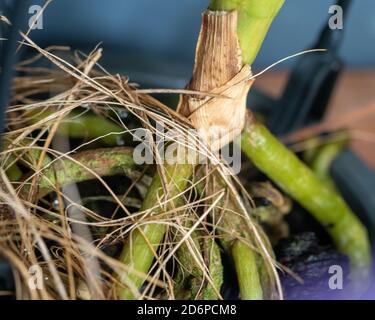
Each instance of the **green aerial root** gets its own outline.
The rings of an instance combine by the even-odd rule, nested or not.
[[[119,136],[124,130],[124,129],[112,121],[101,116],[93,114],[87,114],[87,113],[79,115],[76,111],[73,111],[62,120],[57,129],[57,133],[68,136],[72,138],[79,138],[89,140],[96,139],[99,137],[103,137],[99,140],[107,145],[114,146],[119,144]],[[41,112],[37,110],[31,112],[29,111],[30,124],[34,124],[52,115],[55,112],[44,110]]]
[[[164,236],[166,228],[164,223],[150,223],[138,228],[137,228],[129,235],[119,260],[135,271],[120,275],[119,279],[122,285],[118,289],[118,294],[121,299],[135,299],[134,288],[140,288],[145,281],[145,277],[141,277],[139,273],[147,275],[152,263],[156,256],[158,247]],[[160,175],[155,175],[144,200],[140,211],[145,211],[150,210],[152,215],[155,216],[159,213],[177,206],[178,203],[181,198],[177,196],[186,189],[188,181],[194,171],[194,167],[188,164],[168,165],[164,167],[166,183],[163,190],[163,184]],[[173,198],[173,202],[167,200]],[[164,205],[163,201],[167,201]]]
[[[110,146],[119,145],[120,137],[120,133],[124,132],[124,128],[122,128],[113,122],[109,120],[99,116],[95,115],[90,115],[86,114],[78,117],[71,117],[72,119],[65,120],[59,125],[58,130],[59,134],[67,135],[73,138],[82,138],[90,140],[98,137],[105,136],[99,140]]]
[[[230,195],[225,201],[220,202],[220,213],[216,212],[218,210],[213,210],[211,217],[216,226],[216,231],[220,238],[220,242],[227,256],[231,258],[235,268],[240,292],[241,299],[246,300],[272,299],[278,296],[275,280],[271,270],[272,261],[266,258],[264,254],[260,254],[260,249],[253,245],[254,241],[254,234],[248,229],[246,218],[241,215],[241,211],[233,198]],[[269,254],[273,259],[273,250],[266,236],[258,226],[254,225],[257,229],[265,247]],[[214,183],[214,190],[222,189],[225,186],[220,178],[217,178]]]
[[[215,300],[219,298],[220,289],[223,282],[223,268],[220,251],[219,247],[213,238],[204,238],[202,233],[198,231],[194,231],[191,236],[195,246],[200,252],[195,254],[198,255],[202,252],[202,257],[204,261],[208,261],[207,269],[212,280],[212,284],[204,277],[205,273],[202,269],[203,260],[199,265],[194,258],[191,250],[186,243],[182,244],[177,253],[177,273],[175,277],[174,294],[177,299],[191,300],[192,299]]]
[[[100,141],[109,146],[114,146],[125,143],[121,140],[124,136],[120,134],[125,130],[108,119],[92,114],[76,115],[74,112],[66,118],[62,120],[57,130],[58,134],[69,136],[71,138],[79,138],[92,140],[101,137]],[[18,181],[22,176],[22,172],[17,164],[13,163],[6,172],[10,181]],[[48,111],[38,112],[29,112],[30,119],[30,123],[34,124],[53,114],[53,112]],[[8,163],[13,162],[16,157],[10,157]],[[35,149],[32,151],[26,153],[31,153],[40,152]],[[36,160],[39,157],[35,157]]]
[[[23,174],[22,170],[21,170],[17,164],[13,164],[6,170],[6,174],[10,182],[11,181],[16,181],[20,180]]]
[[[8,139],[4,141],[4,150],[10,154],[6,161],[4,166],[7,167],[6,173],[10,181],[15,182],[20,180],[24,174],[17,163],[18,160],[31,169],[33,169],[32,165],[36,165],[39,158],[41,154],[41,150],[35,147],[28,144],[26,139],[22,140],[15,148],[19,148],[21,149],[10,153],[9,149],[11,138],[12,137],[8,137]],[[47,166],[51,161],[50,157],[46,154],[43,161],[43,166]]]
[[[340,135],[335,140],[337,141],[329,142],[321,146],[316,150],[315,155],[312,160],[310,166],[315,174],[320,180],[324,181],[333,187],[334,183],[331,178],[329,171],[332,163],[338,155],[341,152],[348,141],[348,133],[344,131],[335,135]]]
[[[236,240],[232,246],[231,250],[233,259],[236,270],[237,277],[240,290],[241,300],[263,300],[263,292],[260,278],[260,274],[258,272],[257,254],[246,244],[240,241],[241,240]]]
[[[38,183],[38,191],[37,198],[41,198],[55,189],[56,184],[63,186],[72,183],[76,183],[95,178],[95,175],[102,177],[107,176],[111,176],[119,174],[130,176],[134,175],[138,167],[134,161],[132,148],[124,147],[118,147],[114,148],[106,148],[84,151],[71,156],[72,160],[67,158],[58,159],[43,170]],[[21,190],[21,197],[26,196],[31,188],[26,183]]]
[[[349,257],[352,270],[352,278],[360,280],[367,279],[371,260],[369,239],[365,228],[356,216],[350,209],[340,195],[333,189],[317,178],[311,170],[280,142],[261,124],[249,118],[245,129],[237,142],[241,144],[241,149],[259,170],[263,172],[283,190],[296,200],[322,224],[335,242],[337,249]]]

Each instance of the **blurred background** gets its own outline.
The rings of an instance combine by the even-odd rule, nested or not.
[[[194,55],[194,50],[200,25],[200,13],[208,6],[208,0],[94,0],[55,0],[49,5],[44,18],[44,29],[33,31],[33,39],[43,43],[52,41],[72,45],[77,44],[81,45],[85,42],[90,47],[102,42],[104,48],[117,48],[128,54],[143,55],[148,55],[156,60],[161,59],[178,61],[184,64],[191,65]],[[335,2],[330,0],[287,0],[271,28],[270,32],[256,61],[256,67],[264,67],[285,56],[308,47],[315,38],[328,16],[328,8]],[[345,38],[341,54],[350,67],[366,67],[375,66],[375,21],[374,17],[375,9],[375,2],[371,0],[354,0],[344,27],[345,31]],[[44,3],[44,1],[28,0],[31,4]],[[286,67],[293,62],[289,61],[280,67]]]

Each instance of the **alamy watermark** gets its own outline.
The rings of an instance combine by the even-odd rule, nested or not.
[[[31,15],[28,21],[29,28],[33,30],[38,29],[43,29],[43,9],[41,6],[37,5],[31,5],[29,8],[28,13]]]
[[[224,144],[219,148],[212,148],[206,143],[208,139],[214,144],[221,141],[225,137],[232,136],[234,133],[225,132],[214,127],[210,128],[209,132],[200,132],[194,129],[179,130],[175,129],[167,129],[163,122],[157,122],[155,126],[155,133],[147,129],[141,128],[134,131],[134,140],[140,143],[134,148],[133,155],[135,163],[140,165],[147,164],[166,164],[170,165],[177,164],[190,164],[195,165],[208,163],[208,161],[214,164],[220,162],[226,163],[226,167],[230,169],[231,174],[239,174],[241,167],[241,151],[240,146],[234,144]]]
[[[343,21],[344,15],[343,9],[341,6],[337,5],[334,5],[330,6],[328,11],[331,15],[331,17],[329,19],[328,24],[330,29],[335,30],[337,29],[342,30],[344,27],[344,19]]]
[[[342,290],[343,288],[343,270],[341,266],[337,265],[333,265],[329,267],[328,272],[328,273],[332,275],[330,276],[328,281],[328,285],[331,290]]]
[[[44,287],[44,283],[43,272],[42,268],[38,265],[32,265],[29,269],[28,271],[30,276],[29,277],[28,281],[28,285],[31,290],[42,290]]]

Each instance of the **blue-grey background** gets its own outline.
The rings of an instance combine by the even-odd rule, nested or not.
[[[109,63],[131,71],[145,72],[154,68],[167,76],[171,73],[189,76],[193,62],[195,45],[200,25],[200,13],[208,4],[208,0],[54,0],[48,7],[44,16],[44,29],[32,31],[32,38],[42,45],[49,44],[65,44],[81,47],[91,48],[101,41],[105,52],[115,52],[116,56],[111,56]],[[268,65],[281,58],[310,47],[314,41],[318,32],[328,19],[328,8],[335,2],[330,0],[287,0],[273,25],[254,66],[261,68]],[[342,56],[350,67],[375,67],[375,0],[354,0],[344,27],[345,39],[341,52]],[[290,61],[278,67],[286,67],[294,62]],[[42,1],[33,0],[29,3],[39,3]]]

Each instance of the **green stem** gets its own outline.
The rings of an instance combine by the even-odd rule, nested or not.
[[[323,181],[326,180],[331,180],[329,172],[332,163],[340,152],[341,152],[343,148],[346,145],[347,141],[346,139],[341,141],[331,142],[326,144],[318,148],[317,152],[312,161],[311,167],[316,176]]]
[[[302,205],[306,209],[323,225],[334,241],[338,249],[349,257],[353,273],[353,278],[367,279],[370,262],[370,247],[366,229],[355,215],[346,204],[340,195],[318,179],[311,170],[280,142],[262,125],[249,119],[238,143],[240,143],[243,151],[255,165],[260,170],[276,183],[287,193]]]
[[[256,254],[254,252],[248,245],[244,243],[239,240],[236,240],[233,245],[231,250],[236,270],[241,297],[242,300],[259,300],[263,299],[263,292],[259,274],[258,271]]]
[[[277,296],[276,291],[276,284],[270,272],[269,264],[265,259],[263,255],[259,254],[249,245],[255,242],[251,238],[252,234],[249,230],[245,219],[241,214],[238,206],[230,195],[227,200],[222,202],[221,205],[224,209],[218,217],[215,211],[212,215],[213,221],[218,225],[217,232],[220,236],[220,241],[223,248],[227,255],[231,258],[236,270],[238,284],[240,289],[240,294],[242,299],[271,299]],[[259,233],[268,252],[273,255],[272,247],[262,230],[258,229]],[[219,177],[214,183],[214,190],[221,189],[225,186]],[[239,240],[240,237],[245,240]],[[246,245],[243,241],[247,241]]]
[[[109,120],[99,116],[90,114],[86,114],[78,117],[72,117],[71,120],[68,119],[61,123],[58,128],[58,133],[74,138],[96,139],[98,137],[105,136],[99,140],[103,141],[107,145],[118,145],[120,137],[120,133],[125,130],[113,122]],[[114,134],[107,135],[112,132]]]
[[[21,170],[17,164],[12,164],[6,171],[7,176],[10,181],[12,182],[19,181],[21,178],[23,174],[22,170]]]
[[[175,294],[178,299],[194,299],[215,300],[219,298],[217,294],[220,290],[223,280],[223,269],[219,247],[213,238],[204,238],[202,233],[198,231],[192,232],[192,238],[196,247],[199,251],[203,253],[203,260],[208,260],[208,269],[215,288],[207,281],[202,287],[204,279],[204,273],[201,266],[196,262],[191,251],[185,243],[181,245],[177,252],[178,262],[179,263],[176,277]],[[197,237],[200,235],[200,239]]]
[[[81,138],[91,140],[103,136],[100,140],[109,146],[118,145],[119,137],[124,130],[124,129],[115,123],[103,117],[93,114],[84,113],[80,115],[74,111],[63,119],[59,125],[57,132],[62,135],[68,136],[72,138]],[[41,112],[36,110],[32,112],[29,112],[28,117],[32,123],[36,123],[53,114],[55,112],[44,110]]]
[[[54,190],[54,187],[57,183],[62,186],[72,183],[76,183],[95,178],[94,173],[100,177],[121,174],[131,176],[138,167],[134,162],[132,149],[125,147],[118,147],[114,148],[104,148],[80,152],[72,156],[73,162],[71,159],[63,158],[58,160],[51,165],[44,169],[38,184],[38,198],[42,197]],[[21,197],[29,192],[29,185],[25,184],[21,191]]]
[[[15,151],[14,153],[12,152],[4,165],[6,166],[10,165],[7,171],[7,174],[10,180],[14,182],[18,181],[22,178],[23,174],[22,170],[21,170],[16,162],[19,156],[19,160],[32,169],[32,165],[36,164],[41,154],[41,150],[32,146],[28,144],[26,139],[22,141],[17,145],[13,147],[21,147],[25,149]],[[10,148],[11,142],[11,137],[8,137],[8,139],[4,141],[4,149],[6,150]],[[45,155],[43,163],[44,167],[49,164],[51,160],[49,156]]]
[[[138,275],[142,273],[146,276],[151,266],[156,254],[158,247],[164,236],[166,228],[163,223],[150,223],[136,229],[130,234],[119,260],[135,271],[135,273],[130,272],[127,274],[120,275],[120,281],[123,285],[117,289],[120,299],[134,299],[135,297],[132,288],[140,288],[146,278]],[[173,208],[178,202],[179,198],[175,198],[179,193],[183,192],[186,188],[188,180],[193,173],[194,167],[189,164],[180,164],[178,165],[168,165],[164,167],[166,180],[167,180],[163,190],[163,184],[159,174],[155,175],[151,184],[148,190],[140,211],[152,210],[153,217],[169,208]],[[164,201],[168,201],[167,204],[160,204]],[[174,197],[172,202],[167,200]]]
[[[258,53],[271,24],[274,19],[283,5],[285,0],[211,0],[209,7],[210,10],[217,11],[226,11],[237,10],[239,15],[238,18],[238,28],[237,32],[242,52],[243,62],[251,65],[255,59]]]

